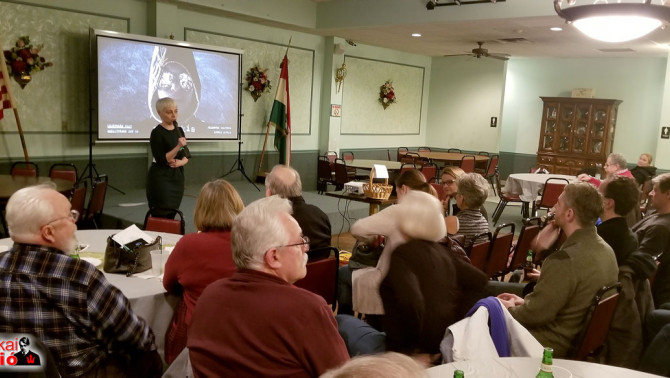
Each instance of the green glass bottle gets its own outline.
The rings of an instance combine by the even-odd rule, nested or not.
[[[544,348],[543,356],[540,370],[536,376],[536,378],[553,378],[554,376],[552,371],[553,353],[553,348]]]
[[[525,262],[523,266],[523,272],[524,274],[523,281],[526,282],[530,280],[528,276],[528,274],[533,272],[534,266],[533,262],[534,260],[534,255],[532,250],[528,250],[527,255]]]
[[[453,378],[464,378],[464,372],[461,370],[455,370],[453,376]]]

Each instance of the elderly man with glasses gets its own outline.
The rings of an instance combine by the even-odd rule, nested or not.
[[[33,334],[44,343],[57,362],[58,369],[62,377],[113,376],[129,376],[135,373],[145,377],[161,376],[162,364],[154,344],[154,335],[145,321],[133,313],[128,300],[119,290],[109,283],[101,272],[88,262],[71,257],[78,245],[75,235],[78,212],[72,210],[68,199],[48,186],[35,186],[22,189],[11,196],[5,209],[9,232],[14,244],[8,252],[0,254],[0,333],[12,333]]]
[[[231,276],[210,284],[200,296],[191,321],[187,343],[195,376],[212,377],[264,376],[316,377],[348,360],[347,350],[337,331],[337,327],[331,308],[320,296],[291,285],[305,276],[309,240],[304,236],[297,222],[291,215],[291,204],[288,199],[271,196],[253,202],[242,211],[234,221],[231,232],[232,238],[233,259],[239,270]]]

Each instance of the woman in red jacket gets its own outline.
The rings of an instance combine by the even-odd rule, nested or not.
[[[210,283],[233,274],[236,269],[232,256],[230,232],[234,218],[242,211],[244,205],[239,195],[231,184],[221,178],[204,184],[197,199],[194,214],[194,223],[198,232],[186,235],[179,240],[166,263],[163,281],[163,285],[168,292],[182,297],[166,335],[165,358],[169,365],[186,345],[186,332],[192,312],[201,293]]]

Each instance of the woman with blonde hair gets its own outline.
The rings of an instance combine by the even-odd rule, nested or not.
[[[196,202],[194,213],[194,223],[198,232],[183,236],[176,245],[166,263],[162,286],[170,293],[182,297],[166,335],[165,356],[166,362],[171,363],[186,345],[186,330],[190,322],[192,312],[201,293],[210,283],[233,274],[236,270],[232,255],[230,230],[234,219],[245,208],[242,200],[233,186],[225,180],[219,179],[206,183],[201,190]]]

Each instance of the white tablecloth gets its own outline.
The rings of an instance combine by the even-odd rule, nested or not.
[[[543,174],[521,173],[510,174],[506,181],[503,191],[507,193],[519,195],[520,199],[525,202],[532,202],[537,198],[538,194],[542,189],[547,179],[552,178],[562,178],[572,182],[577,180],[576,176],[555,174]]]
[[[110,283],[120,289],[129,300],[133,311],[146,320],[154,332],[159,353],[163,356],[165,340],[165,333],[170,323],[179,298],[168,294],[163,287],[161,279],[156,278],[144,279],[132,276],[128,277],[122,274],[103,273]],[[107,237],[121,230],[77,230],[76,235],[80,243],[90,245],[83,253],[83,255],[91,254],[103,261]],[[174,246],[182,235],[145,231],[152,236],[161,235],[163,246]],[[13,243],[10,238],[0,239],[0,248],[3,246],[10,247]]]
[[[520,357],[460,361],[433,367],[427,370],[429,378],[452,378],[454,370],[459,369],[464,371],[464,376],[468,378],[488,378],[495,377],[534,378],[539,371],[541,362],[540,358]],[[604,365],[585,362],[559,359],[553,359],[553,373],[555,378],[591,378],[595,377],[610,378],[649,378],[658,376],[633,370]]]

